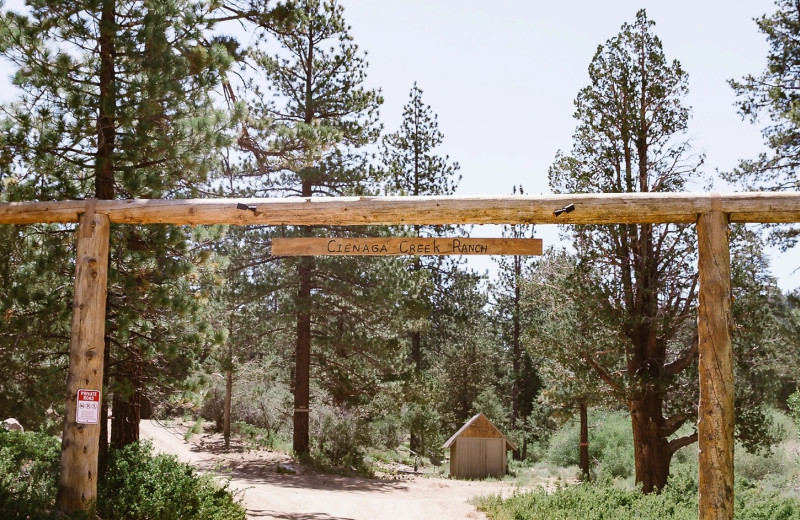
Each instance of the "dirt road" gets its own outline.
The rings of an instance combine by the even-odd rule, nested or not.
[[[156,451],[172,454],[200,469],[215,472],[231,478],[231,488],[244,491],[244,502],[250,519],[317,520],[440,520],[485,519],[468,501],[471,497],[499,493],[508,494],[514,489],[513,484],[496,482],[462,481],[441,478],[407,477],[400,479],[368,479],[322,474],[297,464],[285,455],[276,452],[239,450],[226,453],[222,450],[218,436],[197,436],[190,442],[183,441],[185,429],[175,426],[166,426],[150,421],[141,421],[141,437],[152,440]],[[287,464],[299,471],[295,475],[276,471],[279,464]]]

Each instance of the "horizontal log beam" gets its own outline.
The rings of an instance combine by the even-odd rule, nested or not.
[[[96,201],[94,211],[108,216],[112,223],[197,225],[214,224],[249,225],[326,225],[414,224],[427,225],[454,224],[590,224],[695,223],[699,214],[708,213],[713,207],[729,215],[731,222],[774,223],[800,222],[800,192],[754,192],[725,194],[687,193],[593,194],[521,196],[374,197],[230,199],[181,199],[177,200],[149,199]],[[79,214],[84,212],[88,201],[54,201],[50,202],[25,202],[0,204],[0,224],[64,223],[77,222]],[[555,213],[570,205],[574,205],[574,211]]]

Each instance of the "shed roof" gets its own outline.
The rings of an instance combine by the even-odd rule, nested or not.
[[[502,438],[506,441],[506,450],[516,450],[517,446],[503,435],[497,427],[482,413],[478,413],[468,421],[446,441],[442,447],[444,449],[449,448],[459,436],[487,438]]]

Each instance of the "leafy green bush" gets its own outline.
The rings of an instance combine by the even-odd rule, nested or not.
[[[319,407],[314,425],[314,437],[315,443],[312,455],[314,463],[327,470],[362,473],[370,473],[365,461],[366,450],[372,446],[372,440],[374,436],[369,423],[357,410],[339,407]]]
[[[173,456],[153,455],[149,442],[130,445],[112,453],[107,471],[99,491],[98,509],[101,516],[108,520],[177,520],[189,518],[196,520],[244,520],[245,510],[226,487],[216,483],[210,475],[199,475],[189,466],[180,462]]]
[[[250,449],[274,449],[281,440],[273,431],[255,426],[241,421],[236,421],[231,428],[233,433],[242,439]]]
[[[589,458],[595,465],[594,471],[601,476],[627,478],[631,476],[634,468],[632,435],[629,417],[625,412],[589,410]],[[560,466],[577,465],[579,456],[579,424],[577,420],[571,420],[554,433],[550,439],[550,444],[544,460]]]
[[[391,450],[395,450],[401,445],[407,434],[408,429],[402,419],[404,412],[398,413],[387,413],[387,411],[403,410],[403,404],[401,396],[392,394],[388,392],[380,392],[367,404],[367,414],[375,436],[374,445]]]
[[[492,520],[599,520],[603,519],[626,520],[659,519],[685,520],[696,519],[698,510],[696,478],[686,471],[672,477],[668,486],[659,494],[642,494],[639,489],[623,489],[610,484],[584,484],[559,488],[551,492],[541,489],[531,492],[517,493],[506,499],[496,496],[484,497],[477,500],[477,506]],[[740,520],[800,520],[800,501],[750,487],[739,480],[735,492],[735,519]]]
[[[48,518],[48,512],[54,505],[56,495],[59,470],[60,441],[54,436],[33,432],[6,431],[0,428],[0,511],[4,520]]]
[[[782,497],[776,492],[767,492],[755,487],[744,481],[738,480],[734,496],[735,518],[743,520],[800,520],[800,501],[794,498]]]
[[[784,451],[781,447],[774,451],[754,454],[748,452],[737,444],[734,454],[734,465],[736,476],[744,478],[748,480],[757,481],[762,480],[769,475],[779,475],[785,473],[785,467],[788,461],[782,455]]]
[[[570,420],[552,434],[550,438],[550,442],[545,454],[544,460],[553,464],[564,467],[578,464],[579,458],[579,425],[577,420]],[[592,447],[591,444],[591,431],[590,434],[590,451]]]
[[[106,520],[177,520],[189,518],[196,520],[243,520],[246,512],[226,487],[215,482],[211,476],[196,474],[193,469],[170,456],[152,454],[152,446],[146,443],[132,445],[112,453],[107,473],[99,486],[98,513]],[[55,517],[54,508],[60,464],[60,442],[58,438],[41,433],[0,430],[0,517],[4,520],[42,520]]]
[[[509,520],[518,519],[541,520],[599,520],[603,519],[626,520],[658,519],[691,520],[697,519],[697,501],[690,498],[683,499],[672,495],[660,494],[643,495],[639,490],[629,490],[606,485],[585,484],[560,488],[550,493],[542,489],[531,492],[517,493],[504,500],[497,496],[482,498],[477,505],[492,520]]]

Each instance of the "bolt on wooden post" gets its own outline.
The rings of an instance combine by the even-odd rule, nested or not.
[[[731,330],[731,283],[728,216],[719,210],[699,215],[697,226],[700,283],[698,317],[700,398],[698,416],[699,468],[699,520],[733,520],[734,446],[734,381]]]
[[[56,505],[59,510],[66,513],[92,509],[96,502],[99,440],[100,436],[99,405],[102,388],[105,316],[110,224],[108,216],[94,213],[90,205],[87,211],[81,216],[77,236],[77,250],[69,365],[60,472]],[[94,402],[98,407],[95,414]]]

